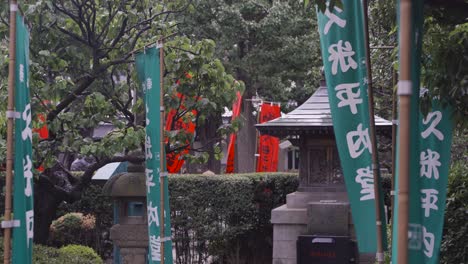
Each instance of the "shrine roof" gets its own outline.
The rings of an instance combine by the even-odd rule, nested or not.
[[[323,82],[322,84],[314,94],[304,103],[289,113],[273,120],[261,124],[257,124],[256,127],[260,132],[262,134],[266,134],[274,136],[283,137],[289,135],[318,134],[326,135],[329,134],[333,135],[333,124],[332,120],[327,88]],[[377,116],[375,116],[375,122],[377,133],[387,133],[391,132],[392,122]]]

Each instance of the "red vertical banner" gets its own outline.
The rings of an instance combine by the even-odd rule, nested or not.
[[[43,125],[39,128],[33,128],[33,132],[37,133],[40,139],[45,139],[49,138],[49,134],[48,129],[46,122],[46,115],[42,113],[37,114],[37,116],[39,122],[43,123]],[[44,171],[44,167],[42,164],[36,169],[40,172],[42,172]],[[47,101],[43,101],[44,104],[50,104],[50,102],[46,100]]]
[[[187,133],[193,135],[195,131],[196,125],[191,121],[185,122],[182,117],[178,118],[174,124],[174,119],[178,111],[174,109],[168,112],[166,119],[166,125],[165,130],[168,131],[183,130]],[[184,164],[184,160],[182,159],[182,155],[187,154],[191,147],[187,147],[177,154],[172,152],[166,154],[166,159],[167,171],[170,173],[178,173]],[[190,112],[188,112],[184,115],[191,114],[196,115],[197,111],[193,110]],[[179,93],[177,96],[183,101],[183,95]],[[181,110],[185,109],[182,102]],[[188,144],[191,142],[185,142]]]
[[[39,113],[37,117],[40,122],[44,123],[42,127],[34,129],[32,130],[37,133],[38,133],[40,139],[47,139],[49,136],[48,130],[46,122],[46,117],[44,114],[40,113]]]
[[[262,135],[259,137],[258,150],[259,156],[257,164],[257,172],[276,172],[278,165],[279,142],[279,138],[266,135]],[[272,120],[281,116],[280,108],[279,105],[275,105],[263,103],[260,112],[259,123],[263,123]]]
[[[235,144],[237,136],[235,132],[230,135],[230,139],[227,152],[228,153],[227,160],[226,173],[233,173],[234,171],[234,166],[235,148]],[[230,120],[235,120],[240,114],[241,103],[242,101],[242,97],[239,91],[236,94],[236,100],[233,104],[232,111],[232,119]]]

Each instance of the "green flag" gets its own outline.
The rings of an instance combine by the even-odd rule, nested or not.
[[[173,264],[171,232],[169,201],[167,177],[159,177],[168,175],[165,168],[160,168],[160,160],[165,158],[164,150],[160,148],[161,137],[160,130],[161,123],[160,116],[160,111],[161,107],[160,102],[160,77],[160,62],[159,49],[153,47],[151,48],[146,48],[145,51],[137,54],[136,59],[137,74],[143,90],[146,113],[146,134],[145,145],[146,165],[147,207],[148,229],[149,240],[148,263],[155,264],[161,262],[161,252],[160,250],[161,242],[164,243],[164,263]],[[160,202],[160,180],[164,181],[164,209],[161,213]],[[164,212],[164,234],[161,235],[160,216]]]
[[[420,125],[420,130],[419,157],[419,186],[410,189],[410,200],[420,201],[419,210],[421,222],[417,223],[410,222],[413,227],[420,227],[422,237],[418,238],[422,243],[418,246],[411,244],[409,255],[409,264],[414,259],[420,262],[416,263],[436,264],[439,263],[439,255],[443,229],[446,200],[449,169],[451,153],[452,133],[453,131],[452,108],[448,106],[444,107],[437,100],[432,101],[432,110],[424,118],[421,114],[419,125]],[[414,258],[413,255],[420,256],[420,254],[412,251],[422,251],[424,255],[424,262],[419,258]]]
[[[336,141],[352,213],[353,222],[355,227],[358,246],[360,252],[377,252],[377,245],[374,182],[372,164],[372,151],[370,135],[367,89],[367,75],[364,39],[363,12],[361,1],[349,0],[343,0],[343,8],[335,7],[331,10],[327,8],[324,13],[318,12],[318,21],[324,67]],[[386,247],[386,233],[383,231],[384,247]],[[383,198],[379,202],[383,213]],[[385,231],[385,220],[381,228]],[[382,214],[381,219],[385,219]]]
[[[15,105],[16,111],[15,130],[14,181],[14,194],[13,199],[14,203],[13,208],[14,219],[19,221],[20,226],[13,229],[13,263],[20,263],[25,264],[32,263],[33,237],[34,216],[33,201],[33,169],[32,146],[32,139],[31,108],[29,92],[29,81],[28,77],[29,69],[29,33],[24,23],[22,15],[17,14],[16,21],[16,55],[15,78]]]

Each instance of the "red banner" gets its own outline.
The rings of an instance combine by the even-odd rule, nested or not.
[[[44,114],[40,113],[37,116],[39,121],[44,123],[42,127],[40,128],[34,128],[33,131],[37,133],[38,133],[40,139],[47,139],[49,136],[48,130],[46,122],[46,117]]]
[[[39,128],[33,128],[33,132],[38,133],[40,139],[45,139],[49,138],[49,134],[48,129],[46,122],[46,115],[42,113],[39,113],[37,116],[38,120],[43,123],[43,126]],[[37,169],[38,171],[43,172],[44,170],[44,166],[41,164]],[[50,102],[46,100],[47,101],[43,101],[43,103],[48,104],[50,104]]]
[[[191,121],[185,122],[182,117],[178,118],[173,125],[174,119],[177,113],[177,110],[173,109],[168,114],[166,118],[166,124],[165,131],[183,130],[188,133],[193,135],[195,131],[196,125]],[[170,173],[178,173],[185,162],[182,158],[183,155],[188,153],[191,147],[188,147],[178,153],[174,153],[174,152],[166,154],[166,159],[167,171]],[[184,115],[191,114],[195,115],[197,114],[196,110],[192,110]],[[177,96],[183,101],[183,95],[179,93]],[[185,108],[182,103],[181,110],[183,111]],[[185,142],[188,144],[191,142]]]
[[[260,155],[257,161],[257,172],[276,172],[278,165],[279,141],[278,137],[274,137],[266,135],[261,135],[259,138],[258,148],[258,152]],[[280,106],[263,103],[260,112],[259,123],[263,123],[272,120],[281,116]]]
[[[234,171],[234,164],[235,148],[235,144],[237,136],[235,132],[230,135],[230,139],[227,152],[228,152],[227,160],[226,173],[233,173]],[[241,105],[242,99],[242,97],[239,91],[236,94],[236,100],[233,104],[232,111],[232,120],[236,119],[240,114]]]

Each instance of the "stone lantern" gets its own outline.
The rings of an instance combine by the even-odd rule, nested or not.
[[[321,81],[321,85],[318,89],[305,103],[286,115],[268,122],[256,125],[261,134],[265,134],[289,140],[294,145],[299,147],[299,186],[297,191],[288,195],[286,204],[272,210],[271,221],[273,225],[273,264],[289,264],[296,263],[296,243],[299,235],[324,235],[347,236],[353,237],[351,214],[333,130],[333,125],[330,108],[327,89],[325,81]],[[390,132],[392,123],[386,120],[376,116],[375,121],[377,132]]]
[[[143,164],[128,163],[128,172],[117,174],[111,177],[104,187],[104,193],[112,197],[114,205],[114,224],[110,230],[110,238],[114,244],[114,264],[142,264],[147,263],[148,243],[148,229],[146,211],[146,195],[145,168]]]

